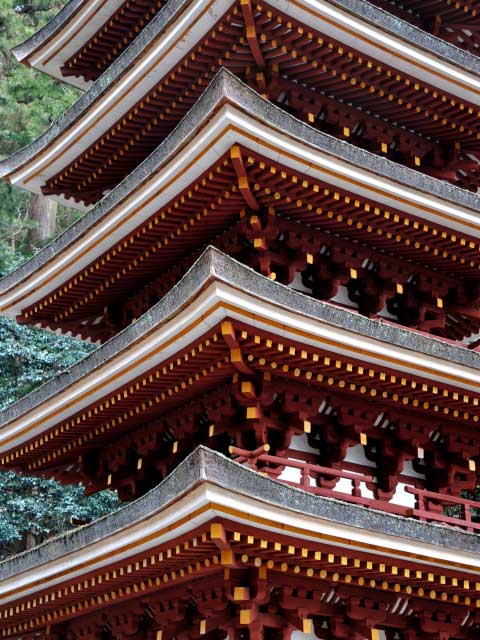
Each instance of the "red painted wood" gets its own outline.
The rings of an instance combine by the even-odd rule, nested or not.
[[[480,2],[476,0],[463,0],[459,2],[439,0],[371,0],[374,4],[427,31],[473,54],[478,55],[480,50]]]
[[[353,194],[336,190],[328,183],[314,183],[306,176],[298,174],[247,150],[242,150],[242,158],[223,158],[174,200],[93,264],[70,280],[68,288],[55,290],[42,305],[25,309],[23,319],[97,339],[106,339],[146,311],[174,285],[209,243],[270,277],[274,273],[278,281],[289,285],[297,272],[314,297],[328,300],[345,285],[353,307],[373,318],[385,305],[401,324],[453,340],[462,340],[479,329],[478,247],[471,238],[450,240],[451,232],[439,227],[435,234],[422,222],[408,215],[408,230],[401,211],[389,210],[387,219],[380,215],[384,209],[375,203],[365,202]],[[253,211],[245,206],[248,202],[255,207]]]
[[[60,173],[49,180],[44,189],[45,194],[62,194],[88,204],[95,202],[127,175],[159,144],[191,107],[221,66],[227,67],[272,100],[299,117],[307,118],[320,129],[377,153],[468,189],[476,190],[480,182],[477,158],[480,132],[475,106],[460,102],[453,96],[445,95],[445,101],[434,86],[416,90],[418,82],[375,60],[371,60],[323,34],[313,32],[309,25],[301,25],[267,4],[256,2],[253,16],[255,31],[240,11],[231,10],[221,18],[215,29],[181,62],[168,79],[168,84],[159,84],[107,133]],[[265,69],[257,73],[263,59]]]
[[[370,508],[398,515],[411,517],[424,521],[450,525],[463,529],[470,533],[480,531],[480,522],[472,522],[472,511],[476,514],[480,513],[480,502],[447,495],[448,494],[429,491],[412,486],[404,489],[416,497],[416,508],[411,508],[362,495],[362,484],[367,490],[374,482],[374,475],[350,472],[268,454],[263,447],[252,451],[231,447],[230,451],[235,460],[241,464],[247,463],[249,467],[283,483],[300,488],[316,495],[342,500]],[[326,476],[326,478],[345,479],[351,482],[350,494],[342,490],[335,490],[316,485],[320,476]],[[286,468],[300,470],[300,480],[296,482],[279,478]],[[452,516],[444,510],[450,507],[459,508]]]
[[[478,472],[471,467],[480,463],[480,435],[473,422],[479,411],[470,398],[467,405],[455,387],[433,390],[429,381],[421,378],[401,377],[393,370],[382,369],[382,381],[375,367],[365,369],[363,362],[349,361],[348,366],[328,350],[320,351],[234,321],[225,335],[222,327],[217,327],[160,367],[165,372],[158,376],[155,368],[116,391],[114,398],[105,397],[43,434],[43,443],[39,445],[33,440],[6,460],[6,467],[55,478],[66,483],[83,481],[89,494],[109,486],[119,490],[123,499],[134,499],[155,485],[197,446],[201,443],[226,454],[230,445],[250,450],[269,445],[271,454],[286,459],[290,454],[293,436],[304,434],[308,422],[307,441],[318,453],[314,463],[333,470],[341,469],[349,448],[361,444],[366,456],[372,463],[374,479],[368,486],[378,500],[389,502],[403,476],[404,462],[411,461],[416,471],[425,476],[424,484],[418,488],[454,495],[473,490],[478,482]],[[334,474],[317,476],[318,486],[331,491],[338,481]],[[308,385],[302,383],[305,367],[308,371]],[[409,398],[408,407],[403,402],[403,397]],[[275,472],[282,473],[280,463]],[[463,417],[468,408],[468,421]]]
[[[22,638],[65,638],[69,640],[111,638],[156,640],[159,630],[165,640],[176,638],[198,640],[203,635],[214,640],[221,640],[228,634],[229,638],[287,640],[292,630],[310,628],[318,638],[369,639],[373,628],[385,631],[388,640],[427,638],[434,640],[471,640],[477,636],[479,620],[476,611],[476,586],[469,573],[460,568],[442,569],[443,583],[439,583],[438,569],[420,559],[391,559],[379,550],[358,551],[352,548],[301,540],[257,527],[220,519],[215,522],[223,531],[223,536],[234,561],[228,568],[220,564],[219,552],[207,529],[195,531],[193,539],[184,537],[86,576],[82,589],[75,588],[75,580],[62,584],[52,604],[46,597],[52,592],[44,589],[37,594],[35,608],[27,607],[27,598],[16,600],[8,616],[6,637],[19,637],[9,625],[27,623],[28,631],[20,634]],[[40,622],[40,616],[57,614],[48,631]],[[89,606],[74,612],[66,607],[86,600]],[[123,592],[114,599],[104,597],[120,587]],[[128,561],[131,570],[125,570]]]
[[[120,55],[131,43],[145,26],[155,17],[165,4],[166,0],[147,1],[143,0],[126,0],[86,43],[65,62],[61,69],[62,75],[66,77],[72,76],[81,77],[88,81],[96,80]]]

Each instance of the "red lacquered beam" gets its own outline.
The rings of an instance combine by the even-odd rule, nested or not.
[[[269,445],[264,445],[255,450],[251,451],[231,446],[229,451],[238,463],[248,463],[251,468],[258,469],[258,462],[297,469],[301,471],[301,478],[299,482],[279,479],[277,473],[270,473],[271,469],[265,468],[259,469],[264,473],[285,484],[302,489],[320,496],[344,500],[370,508],[407,517],[412,517],[427,522],[437,522],[444,525],[457,526],[471,533],[480,531],[480,523],[472,522],[472,509],[480,509],[480,502],[421,489],[414,487],[406,486],[405,491],[416,496],[417,507],[410,508],[384,501],[365,497],[361,495],[360,485],[374,482],[373,476],[334,469],[268,454]],[[325,475],[331,478],[345,479],[352,482],[352,489],[350,493],[310,485],[309,480],[316,475]],[[462,507],[462,517],[451,516],[431,510],[429,501],[437,502],[439,507],[443,508],[446,504]]]
[[[411,510],[407,514],[425,521],[433,521],[441,523],[459,526],[465,529],[469,532],[480,531],[480,523],[472,522],[472,508],[480,510],[480,503],[472,500],[451,496],[413,487],[405,487],[406,491],[416,496],[417,500],[417,508]],[[453,506],[461,506],[463,514],[463,518],[459,518],[454,516],[450,516],[430,510],[429,505],[430,500],[438,502],[442,507],[447,503]]]

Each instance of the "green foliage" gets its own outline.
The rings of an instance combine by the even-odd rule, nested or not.
[[[74,101],[78,94],[77,90],[15,62],[9,49],[34,33],[61,8],[62,3],[48,0],[0,0],[0,158],[10,154],[34,140]],[[63,487],[54,481],[25,477],[12,473],[2,473],[0,477],[0,558],[22,550],[70,527],[69,519],[91,520],[107,513],[120,504],[114,493],[106,492],[85,498],[82,486]],[[93,349],[91,345],[37,329],[19,326],[12,321],[0,317],[0,408],[4,408],[86,355]],[[26,242],[27,232],[31,224],[28,218],[29,194],[5,183],[0,183],[0,275],[17,266],[33,251]],[[74,221],[75,215],[65,208],[58,208],[58,231]]]
[[[0,154],[7,155],[30,143],[34,139],[71,105],[78,94],[77,90],[31,68],[16,63],[10,50],[12,46],[24,40],[36,31],[61,8],[61,4],[52,0],[34,0],[30,2],[11,0],[0,0]]]
[[[58,117],[72,104],[79,94],[77,89],[16,62],[10,49],[33,34],[60,9],[63,3],[52,0],[0,0],[0,158],[5,157],[32,142]],[[28,218],[29,194],[5,183],[0,183],[0,273],[4,273],[29,256],[32,250],[26,241],[28,229],[32,226]],[[67,208],[59,208],[59,230],[73,222],[75,215]]]
[[[113,492],[102,492],[89,498],[85,497],[81,486],[62,486],[54,481],[20,476],[14,473],[0,473],[0,558],[20,551],[32,544],[37,544],[47,538],[71,527],[70,522],[71,516],[81,521],[94,519],[107,513],[120,504]],[[7,318],[0,318],[0,410],[42,384],[59,372],[69,367],[93,350],[93,346],[78,340],[74,340],[35,328],[22,327]]]
[[[89,498],[85,497],[82,487],[78,486],[65,487],[51,480],[40,480],[35,478],[21,477],[13,473],[2,473],[0,481],[0,559],[22,551],[74,526],[69,522],[72,516],[79,521],[89,521],[102,516],[120,505],[113,492],[103,492]]]
[[[1,373],[0,390],[0,409],[5,407],[51,378],[57,373],[66,369],[93,350],[92,345],[78,340],[74,340],[42,330],[20,325],[6,318],[0,318],[0,369]]]

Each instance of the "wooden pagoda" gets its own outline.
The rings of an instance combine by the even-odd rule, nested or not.
[[[480,195],[480,71],[475,4],[389,2],[369,4],[361,0],[167,0],[163,1],[71,0],[51,23],[14,51],[19,60],[87,90],[75,105],[33,144],[0,163],[0,175],[11,182],[86,211],[78,222],[0,283],[0,312],[23,322],[98,342],[98,350],[0,414],[0,467],[85,486],[87,494],[110,488],[131,504],[107,518],[0,565],[0,635],[7,640],[241,640],[339,639],[368,640],[471,640],[480,637],[480,504],[472,499],[480,480]]]

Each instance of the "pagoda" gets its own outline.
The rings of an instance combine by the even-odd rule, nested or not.
[[[480,503],[472,499],[480,480],[480,70],[476,3],[340,0],[126,0],[70,0],[56,18],[14,51],[20,61],[86,90],[77,102],[38,140],[0,163],[2,178],[85,212],[81,219],[0,283],[0,312],[22,322],[93,341],[99,347],[82,361],[0,413],[0,468],[84,485],[88,495],[109,488],[130,504],[113,514],[0,564],[0,638],[11,640],[251,640],[473,640],[480,637]]]

